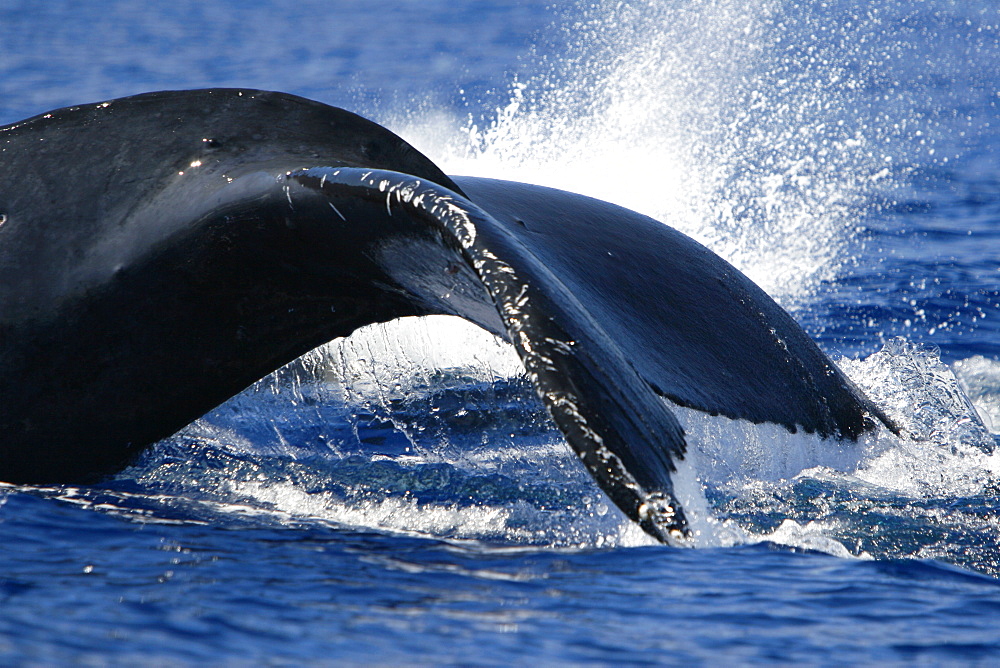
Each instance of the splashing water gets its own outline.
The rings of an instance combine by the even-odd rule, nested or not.
[[[744,542],[763,539],[831,553],[880,558],[923,557],[940,558],[996,574],[1000,565],[994,546],[997,524],[990,508],[1000,481],[1000,452],[981,415],[1000,390],[994,365],[972,360],[945,367],[934,350],[894,338],[881,351],[864,360],[841,360],[840,365],[853,381],[881,405],[907,436],[899,438],[883,430],[854,444],[824,441],[811,436],[785,434],[778,428],[710,418],[688,411],[684,424],[695,444],[695,457],[717,522],[741,533]],[[975,404],[962,389],[964,376],[978,379]]]
[[[882,350],[862,361],[841,360],[840,365],[894,420],[906,434],[917,440],[948,444],[953,447],[967,450],[974,447],[986,453],[993,449],[993,440],[988,428],[972,401],[962,389],[953,371],[941,362],[937,350],[913,344],[898,337],[886,343]]]
[[[788,308],[806,307],[823,282],[833,280],[857,249],[856,231],[908,175],[928,162],[947,164],[949,157],[934,154],[939,129],[921,101],[908,66],[936,38],[933,27],[917,34],[911,26],[937,23],[914,19],[931,8],[845,3],[837,7],[780,1],[753,4],[711,0],[700,2],[600,2],[563,28],[549,56],[545,45],[536,50],[532,72],[512,84],[509,101],[489,117],[473,117],[461,131],[421,133],[420,115],[403,124],[448,171],[534,182],[603,198],[653,216],[695,237],[735,264]],[[995,483],[994,441],[980,415],[995,414],[995,391],[988,360],[958,364],[954,371],[981,384],[976,408],[934,353],[897,340],[867,360],[841,362],[850,377],[890,413],[912,438],[899,439],[883,433],[857,444],[838,444],[784,430],[680,411],[692,448],[688,463],[710,498],[709,524],[702,523],[702,545],[766,539],[839,553],[911,556],[930,547],[914,535],[888,546],[855,534],[851,523],[867,524],[873,509],[851,498],[860,517],[825,499],[845,490],[853,497],[867,493],[906,506],[912,501],[981,494]],[[942,523],[961,533],[963,519]]]
[[[865,7],[844,21],[784,2],[743,3],[728,0],[698,2],[598,2],[561,29],[548,55],[536,48],[529,75],[511,86],[510,101],[490,118],[474,118],[461,130],[443,131],[439,119],[410,118],[395,122],[405,136],[412,137],[448,171],[537,183],[579,192],[626,206],[659,219],[701,241],[734,264],[788,307],[810,296],[822,280],[834,278],[873,193],[895,180],[887,144],[893,135],[907,132],[913,122],[886,118],[863,99],[872,83],[898,54],[870,42],[870,34],[881,19]]]

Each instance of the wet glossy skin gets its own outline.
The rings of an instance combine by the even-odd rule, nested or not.
[[[835,368],[786,313],[738,271],[692,240],[651,219],[590,198],[522,184],[476,179],[454,181],[392,133],[351,113],[275,92],[221,90],[153,94],[53,112],[0,130],[0,369],[0,479],[13,482],[86,482],[120,469],[145,447],[175,431],[265,375],[315,346],[367,324],[409,315],[451,312],[505,336],[513,343],[553,419],[604,490],[628,515],[661,540],[682,536],[687,527],[669,477],[685,448],[683,432],[662,398],[710,412],[853,438],[883,417]]]

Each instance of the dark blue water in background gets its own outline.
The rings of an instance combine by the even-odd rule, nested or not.
[[[116,479],[95,487],[0,487],[0,662],[5,664],[350,663],[948,663],[992,665],[1000,654],[1000,456],[992,455],[1000,425],[1000,13],[991,2],[701,2],[549,3],[439,2],[371,4],[304,0],[287,7],[264,2],[26,3],[0,0],[0,124],[56,108],[157,89],[232,86],[283,90],[355,110],[392,127],[451,172],[535,181],[614,200],[673,224],[731,260],[780,301],[865,390],[921,440],[901,441],[884,434],[852,447],[684,412],[698,492],[691,510],[701,531],[694,550],[655,546],[608,504],[547,421],[507,349],[490,337],[446,320],[378,327],[327,347],[253,388],[155,449]]]

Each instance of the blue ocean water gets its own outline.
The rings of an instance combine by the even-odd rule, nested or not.
[[[656,546],[608,503],[547,420],[508,347],[482,332],[444,318],[374,327],[319,349],[157,446],[115,479],[90,487],[0,487],[0,658],[4,664],[363,663],[838,663],[994,664],[1000,651],[1000,456],[993,454],[1000,425],[1000,10],[987,0],[910,2],[682,0],[578,3],[422,2],[384,5],[306,0],[287,6],[263,2],[85,3],[54,0],[46,3],[0,2],[0,124],[66,105],[167,88],[246,86],[287,91],[356,110],[397,131],[449,171],[543,183],[608,199],[659,218],[702,241],[742,269],[792,312],[828,353],[915,438],[876,434],[855,446],[679,411],[689,436],[687,506],[699,532],[692,550]]]

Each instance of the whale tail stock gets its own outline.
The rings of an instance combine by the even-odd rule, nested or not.
[[[140,449],[174,432],[256,380],[313,347],[364,325],[404,316],[444,313],[463,317],[510,340],[552,418],[605,492],[625,513],[662,542],[681,541],[690,531],[670,479],[685,450],[684,432],[662,398],[706,412],[852,439],[887,418],[851,384],[780,307],[729,264],[678,232],[626,209],[561,191],[493,180],[449,177],[393,133],[350,113],[292,96],[258,91],[218,90],[155,93],[53,112],[0,130],[0,377],[0,478],[12,482],[64,482],[106,475],[126,465]]]

